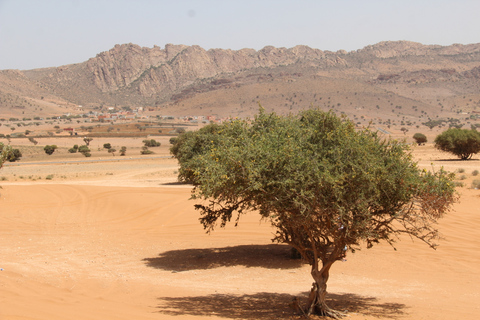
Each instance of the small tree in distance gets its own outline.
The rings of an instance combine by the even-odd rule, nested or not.
[[[85,142],[86,146],[89,146],[89,143],[94,139],[92,138],[86,137],[82,140]]]
[[[156,141],[155,139],[148,139],[141,141],[143,142],[145,147],[157,147],[161,145],[161,143]]]
[[[122,146],[120,150],[120,156],[125,156],[126,154],[126,150],[127,150],[126,146]]]
[[[424,134],[420,133],[415,133],[413,137],[413,138],[418,145],[420,146],[421,144],[425,144],[427,142],[427,138]]]
[[[475,130],[464,129],[456,128],[450,128],[439,135],[434,139],[435,147],[440,150],[451,153],[457,156],[462,160],[467,160],[472,158],[472,156],[480,151],[480,133]]]
[[[82,153],[85,157],[90,157],[91,155],[90,151],[91,151],[88,147],[87,145],[83,145],[78,148],[78,152]]]
[[[6,146],[2,143],[0,143],[0,169],[5,161],[14,162],[18,160],[22,157],[22,153],[19,149],[15,149],[10,146]]]
[[[48,155],[50,155],[54,153],[54,152],[58,147],[55,145],[46,145],[44,148],[45,153]]]
[[[201,213],[200,220],[207,232],[213,231],[218,221],[223,228],[232,218],[238,223],[242,215],[249,211],[256,211],[277,229],[273,241],[287,244],[296,249],[305,261],[309,263],[314,283],[303,311],[306,315],[315,314],[337,318],[342,314],[329,308],[326,303],[327,283],[332,264],[345,258],[348,252],[359,250],[362,242],[369,248],[382,241],[393,245],[399,235],[406,234],[419,239],[434,249],[438,233],[434,223],[447,212],[456,198],[452,175],[440,170],[434,173],[418,169],[408,152],[408,146],[395,140],[383,141],[377,134],[366,129],[357,131],[351,122],[337,117],[334,113],[309,110],[298,115],[283,117],[262,112],[252,121],[235,121],[221,125],[209,125],[195,132],[187,132],[179,136],[171,151],[180,163],[179,180],[194,184],[192,198],[203,201],[195,206]]]

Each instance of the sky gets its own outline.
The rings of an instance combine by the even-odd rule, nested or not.
[[[207,50],[213,48],[234,49],[251,48],[259,50],[268,45],[291,48],[297,45],[306,45],[313,48],[332,51],[343,50],[352,51],[383,41],[407,40],[428,44],[442,45],[480,43],[480,0],[268,0],[0,0],[0,69],[29,69],[58,66],[82,62],[112,48],[117,44],[132,43],[151,48],[155,45],[164,48],[166,44],[198,45]]]

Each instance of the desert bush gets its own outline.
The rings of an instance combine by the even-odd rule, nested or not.
[[[55,145],[46,145],[44,148],[45,153],[48,155],[50,155],[54,153],[54,152],[58,147]]]
[[[472,185],[471,185],[473,189],[480,189],[480,180],[476,179],[472,181]]]
[[[149,150],[147,146],[143,146],[141,151],[139,152],[143,155],[149,154],[153,154],[154,152],[150,150]]]
[[[157,147],[161,145],[161,143],[156,141],[157,140],[152,139],[148,140],[148,139],[142,141],[144,144],[144,146],[149,147]]]
[[[476,176],[480,173],[479,172],[478,170],[474,170],[472,173],[472,176]]]
[[[169,143],[172,145],[174,145],[176,142],[178,138],[176,137],[172,137],[169,139]]]
[[[91,155],[90,151],[91,151],[87,145],[83,145],[78,148],[78,152],[82,153],[85,157],[90,157]]]
[[[126,150],[127,150],[126,146],[122,146],[120,150],[120,156],[125,156],[126,154]]]
[[[22,152],[18,149],[14,149],[9,146],[6,146],[2,143],[0,143],[0,169],[5,161],[14,162],[18,160],[22,157]]]
[[[463,129],[457,128],[450,128],[442,133],[436,137],[434,142],[437,149],[447,152],[451,153],[459,157],[463,160],[470,159],[472,156],[480,151],[480,133],[474,130]]]
[[[465,169],[464,168],[460,168],[456,171],[459,173],[464,173],[465,171]]]
[[[427,142],[427,138],[424,134],[420,133],[415,133],[413,136],[413,138],[418,145],[419,145],[423,144]]]

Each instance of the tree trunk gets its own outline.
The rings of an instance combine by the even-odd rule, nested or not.
[[[329,277],[329,271],[331,264],[323,267],[320,271],[316,270],[312,270],[311,274],[315,281],[312,285],[312,288],[308,298],[307,305],[305,310],[305,314],[308,315],[314,314],[322,316],[326,316],[331,317],[335,319],[338,319],[346,315],[328,307],[326,303],[327,286],[327,282]]]

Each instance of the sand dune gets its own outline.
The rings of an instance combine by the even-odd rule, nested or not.
[[[121,163],[108,165],[109,175],[101,175],[98,162],[71,174],[66,178],[43,181],[10,180],[2,183],[0,203],[0,269],[0,319],[211,319],[297,319],[287,305],[294,296],[304,296],[311,286],[309,267],[289,258],[289,248],[271,244],[272,228],[254,215],[245,216],[237,229],[230,225],[207,236],[198,221],[198,215],[189,199],[191,187],[174,184],[172,160],[148,160],[156,163],[129,162],[129,170],[123,168]],[[349,256],[347,261],[333,266],[329,287],[331,305],[341,310],[349,310],[349,319],[476,319],[480,310],[480,280],[479,191],[462,187],[461,201],[439,226],[445,238],[436,252],[421,243],[403,239],[394,251],[387,244]],[[447,166],[473,168],[479,161],[465,163],[449,161]],[[419,152],[422,166],[429,166],[434,156]],[[90,176],[75,175],[89,170],[98,174]],[[5,166],[2,171],[14,170]]]

